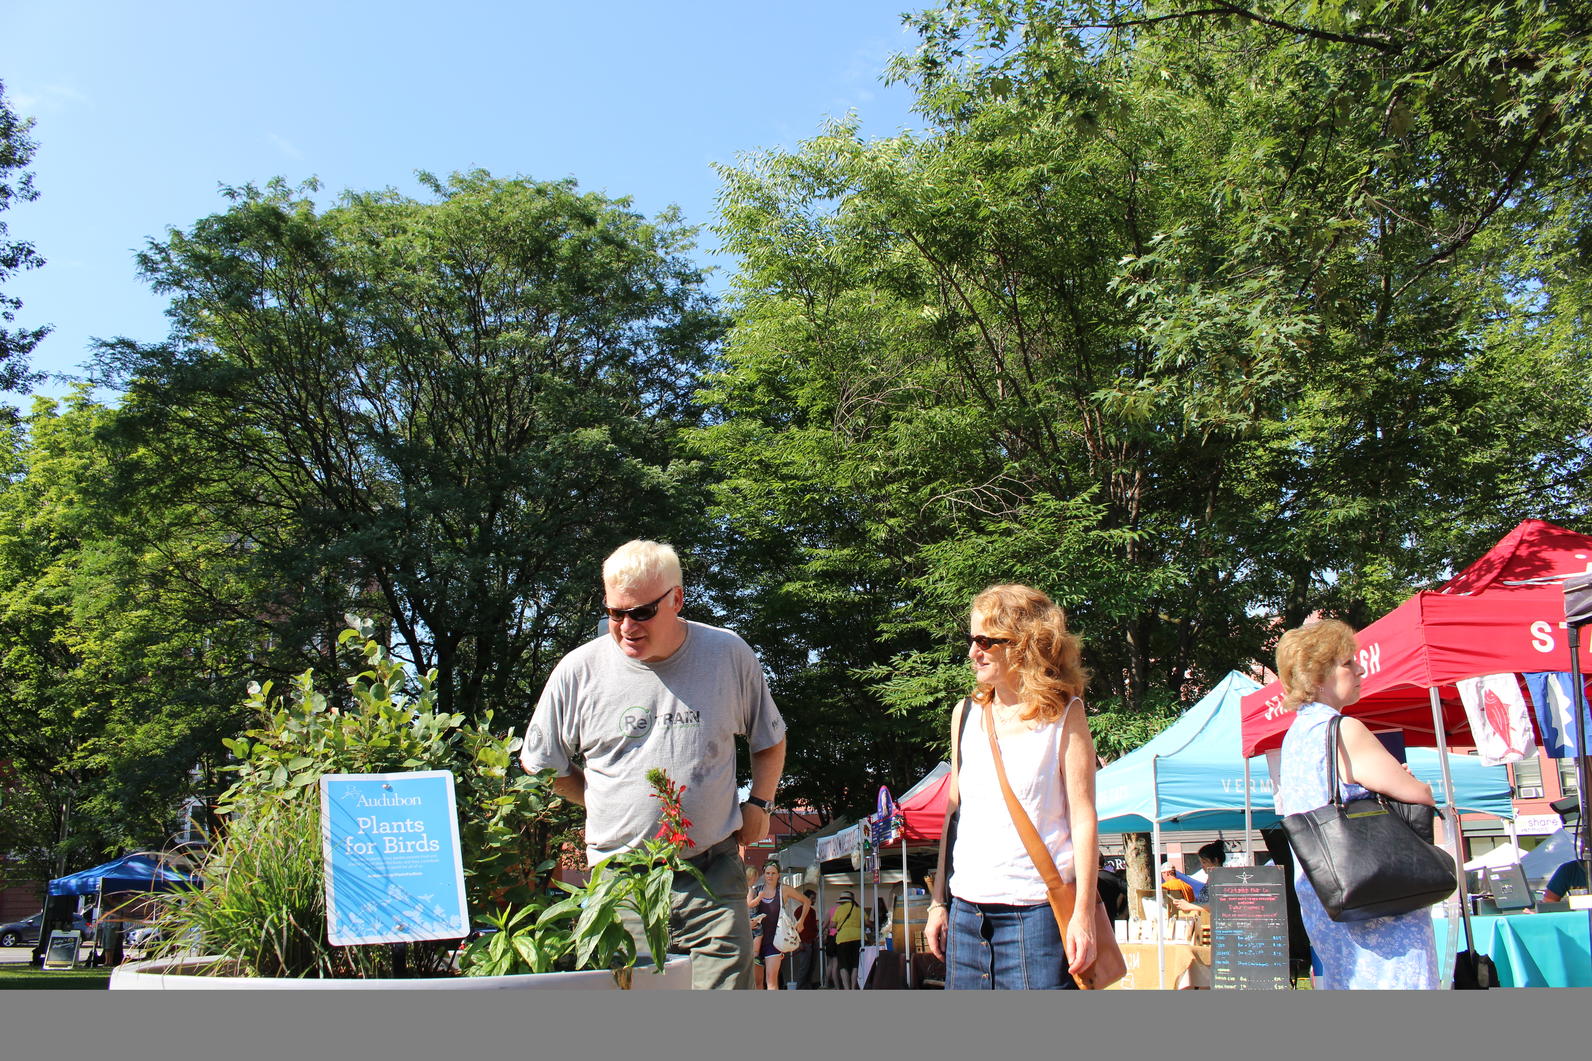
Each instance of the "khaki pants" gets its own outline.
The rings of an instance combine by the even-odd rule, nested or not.
[[[688,873],[677,874],[674,879],[669,952],[691,954],[693,989],[753,989],[751,930],[749,912],[745,902],[745,867],[734,835],[709,850],[708,855],[697,864],[713,892],[704,891],[702,884]],[[626,909],[621,916],[637,947],[636,977],[651,975],[652,956],[639,918]]]

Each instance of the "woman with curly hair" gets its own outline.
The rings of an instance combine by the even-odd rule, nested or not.
[[[978,594],[971,606],[968,656],[975,683],[973,694],[953,709],[946,823],[925,934],[932,953],[946,963],[946,989],[1076,989],[1072,973],[1088,970],[1097,955],[1093,908],[1097,902],[1098,849],[1094,778],[1097,763],[1081,697],[1088,679],[1077,638],[1068,631],[1064,611],[1040,590],[1020,585],[997,585]],[[1075,909],[1068,925],[1057,925],[1045,884],[1014,826],[997,778],[988,733],[994,731],[1008,781],[1065,880],[1077,882]]]
[[[1289,630],[1280,639],[1276,650],[1277,672],[1284,691],[1283,707],[1296,713],[1282,743],[1274,801],[1278,815],[1306,812],[1330,802],[1327,737],[1331,720],[1359,700],[1362,672],[1354,629],[1339,620],[1326,620]],[[1293,876],[1302,919],[1324,975],[1317,986],[1327,989],[1423,989],[1439,986],[1433,921],[1428,909],[1356,922],[1335,922],[1329,916],[1297,861]],[[1407,803],[1435,805],[1431,787],[1413,776],[1359,720],[1342,715],[1338,736],[1338,776],[1345,801],[1363,798],[1373,791]]]

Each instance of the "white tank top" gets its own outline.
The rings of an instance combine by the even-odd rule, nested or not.
[[[1010,817],[995,771],[983,723],[984,707],[969,701],[965,709],[970,712],[959,746],[961,759],[958,778],[960,806],[949,886],[951,894],[966,901],[1023,905],[1047,902],[1047,890]],[[1067,798],[1062,773],[1063,718],[1027,731],[999,736],[1000,749],[1008,781],[1056,863],[1062,879],[1070,882],[1075,876]]]

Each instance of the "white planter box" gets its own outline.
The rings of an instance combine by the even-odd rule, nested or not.
[[[201,975],[181,970],[202,968],[218,960],[213,957],[190,957],[171,959],[157,959],[124,964],[113,969],[108,987],[113,990],[508,990],[559,989],[618,990],[613,974],[605,970],[471,977],[427,977],[396,979],[267,978]],[[669,957],[663,973],[655,972],[652,965],[638,966],[632,973],[631,989],[691,989],[691,960],[689,956]]]

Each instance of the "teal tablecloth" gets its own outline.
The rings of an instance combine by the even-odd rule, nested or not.
[[[1491,958],[1497,969],[1500,986],[1592,987],[1592,911],[1575,910],[1543,913],[1522,913],[1509,915],[1477,916],[1470,918],[1476,951]],[[1446,918],[1436,917],[1434,922],[1442,967],[1451,969],[1456,945],[1449,932]],[[1459,947],[1464,947],[1464,926],[1457,922],[1454,927]]]

